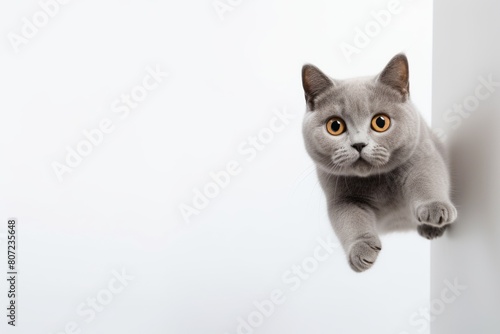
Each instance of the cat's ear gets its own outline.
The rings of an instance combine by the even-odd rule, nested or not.
[[[409,68],[408,61],[406,55],[401,53],[402,54],[398,54],[392,58],[378,77],[378,80],[382,83],[387,85],[401,93],[406,100],[409,94]]]
[[[314,101],[317,96],[328,88],[333,86],[333,82],[322,72],[315,66],[310,64],[307,64],[302,67],[302,83],[305,95],[306,101],[310,110],[314,109]]]

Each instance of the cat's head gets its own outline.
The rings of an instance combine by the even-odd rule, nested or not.
[[[407,57],[403,54],[397,54],[387,65],[382,72],[374,77],[339,80],[329,78],[313,65],[305,65],[302,69],[302,80],[307,106],[307,110],[303,124],[303,133],[308,153],[320,168],[329,173],[340,175],[359,176],[367,176],[387,172],[399,166],[411,156],[417,144],[420,124],[420,117],[409,100],[409,71]]]

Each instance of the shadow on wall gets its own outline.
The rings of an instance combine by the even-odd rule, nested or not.
[[[481,243],[472,249],[467,249],[468,252],[478,251],[482,248],[489,251],[482,257],[483,261],[490,261],[491,274],[498,278],[497,282],[500,282],[500,222],[499,218],[500,198],[500,105],[477,109],[463,126],[453,133],[450,142],[450,160],[453,189],[453,199],[460,212],[460,221],[465,223],[451,226],[449,230],[450,236],[457,237],[466,237],[472,241],[476,236]]]
[[[432,333],[498,333],[500,329],[500,272],[500,133],[500,101],[491,100],[489,105],[477,109],[449,139],[451,172],[453,188],[453,200],[458,209],[458,220],[449,227],[445,238],[432,244],[432,271],[433,283],[431,302],[431,318],[435,321]],[[463,295],[450,303],[442,302],[442,287],[445,280],[456,280],[463,291]]]

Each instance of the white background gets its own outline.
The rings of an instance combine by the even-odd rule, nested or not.
[[[304,103],[300,77],[301,66],[309,61],[336,78],[376,74],[396,52],[406,51],[410,61],[412,98],[426,119],[430,120],[432,2],[401,0],[401,11],[348,62],[339,47],[342,42],[353,44],[356,26],[362,29],[373,19],[369,12],[387,8],[388,1],[243,1],[221,19],[209,1],[74,1],[60,7],[59,12],[16,52],[7,37],[10,32],[20,34],[24,17],[30,18],[41,9],[37,1],[3,2],[0,6],[0,56],[1,113],[0,130],[0,233],[5,234],[9,216],[19,220],[19,295],[18,326],[6,333],[63,333],[67,323],[76,322],[83,333],[236,333],[238,317],[246,318],[255,308],[252,303],[266,299],[275,288],[285,292],[286,300],[254,333],[418,333],[429,332],[408,320],[429,303],[429,243],[415,233],[383,236],[383,249],[374,267],[361,275],[352,272],[339,248],[294,292],[282,280],[283,273],[313,254],[318,238],[335,238],[326,217],[324,198],[302,142],[301,125]],[[210,180],[209,174],[223,169],[232,159],[241,163],[241,173],[186,225],[179,211],[180,203],[191,204],[194,189],[202,189]],[[74,148],[83,138],[82,131],[96,128],[103,118],[112,119],[115,129],[60,183],[51,166],[54,161],[64,163],[67,146]],[[143,81],[147,67],[158,66],[170,75],[124,120],[111,110],[111,104]],[[77,306],[107,287],[115,271],[123,269],[135,278],[89,324],[76,311]],[[285,109],[297,116],[249,163],[237,147],[269,125],[275,109]],[[1,279],[0,305],[7,305],[5,279]],[[5,271],[5,240],[2,241],[1,269]],[[2,334],[7,326],[2,306]]]

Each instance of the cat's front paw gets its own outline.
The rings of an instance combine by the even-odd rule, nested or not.
[[[356,241],[351,247],[348,255],[349,263],[352,269],[357,272],[361,272],[366,270],[370,268],[374,263],[376,259],[381,248],[381,243],[379,239],[376,235],[368,234],[363,236],[360,240]]]
[[[425,238],[429,240],[431,240],[439,237],[442,236],[448,226],[449,225],[446,225],[442,227],[437,227],[429,225],[422,224],[422,225],[417,226],[417,230],[420,235]]]
[[[451,203],[436,201],[434,202],[429,202],[421,205],[417,207],[416,212],[417,220],[421,223],[438,227],[442,227],[455,221],[457,217],[457,210]]]

